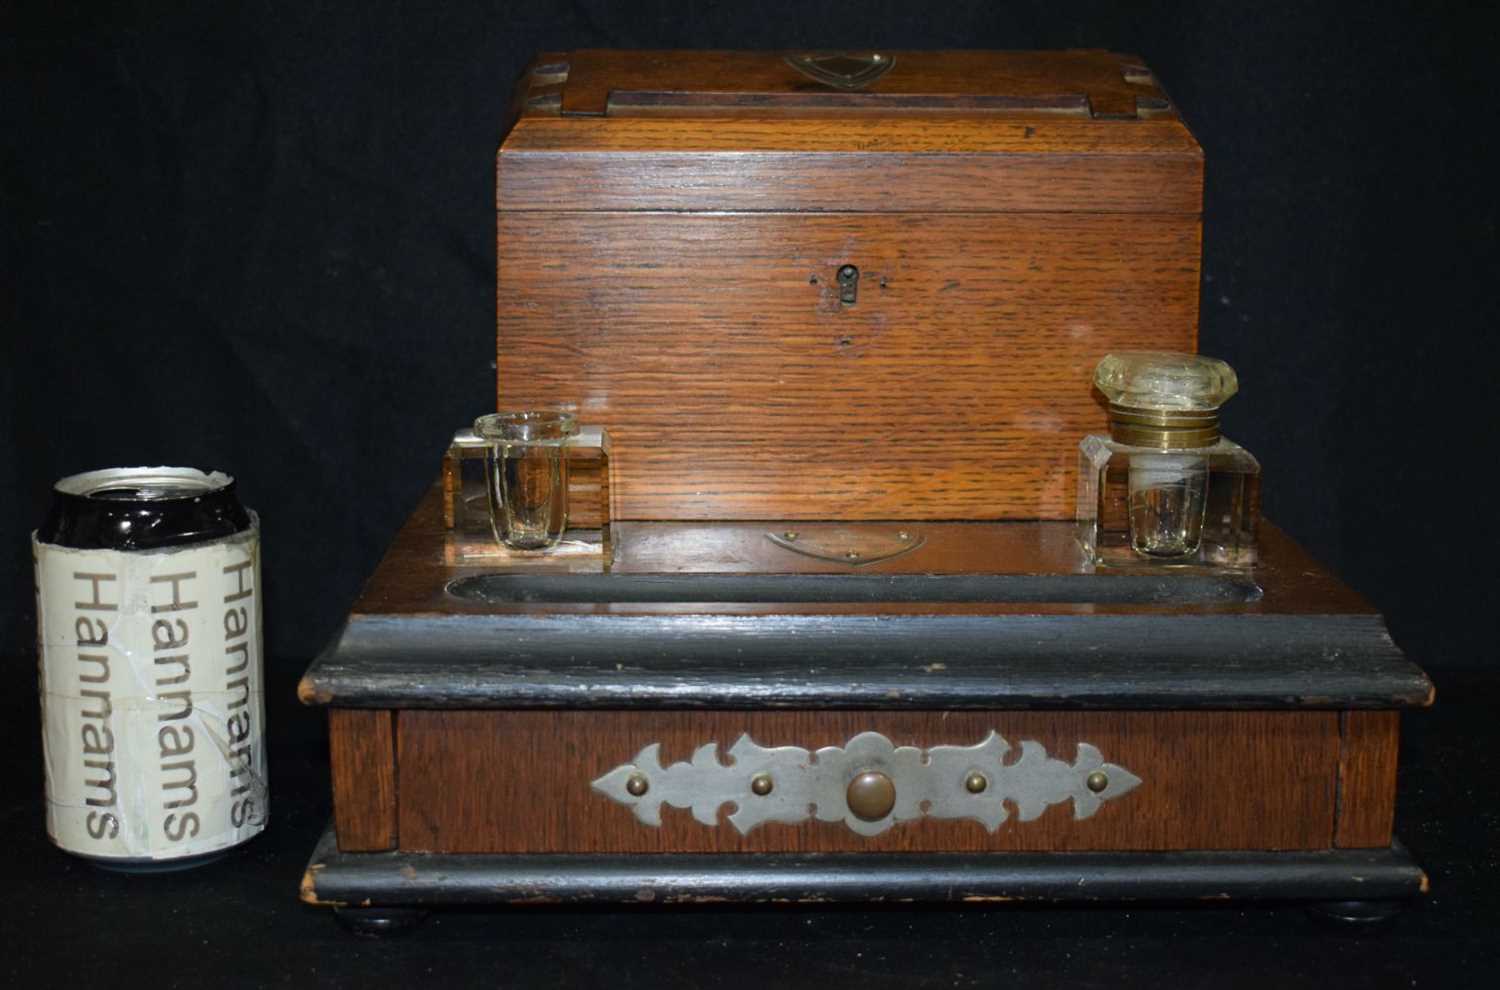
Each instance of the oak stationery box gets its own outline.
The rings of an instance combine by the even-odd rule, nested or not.
[[[1196,351],[1203,160],[1201,150],[1150,73],[1136,58],[1100,52],[577,52],[540,56],[522,79],[497,160],[499,409],[571,406],[609,442],[572,476],[577,526],[598,532],[581,555],[506,555],[463,533],[459,452],[387,552],[340,635],[304,676],[302,699],[329,709],[335,820],[310,863],[302,894],[358,924],[389,925],[401,910],[442,904],[566,900],[1130,898],[1261,897],[1344,903],[1342,914],[1377,914],[1426,883],[1391,834],[1399,709],[1429,703],[1432,686],[1389,640],[1379,615],[1267,523],[1252,566],[1098,567],[1081,550],[1074,524],[1080,438],[1106,428],[1089,373],[1111,351]]]
[[[826,80],[780,53],[589,52],[543,58],[519,87],[520,116],[498,151],[498,392],[503,407],[577,400],[581,419],[603,423],[614,438],[623,519],[1027,519],[1072,516],[1076,439],[1103,420],[1082,379],[1102,354],[1131,347],[1194,350],[1198,304],[1203,155],[1144,67],[1133,59],[1104,53],[909,52],[886,57],[862,86]]]

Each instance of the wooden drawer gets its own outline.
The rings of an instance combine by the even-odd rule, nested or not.
[[[1397,713],[1313,711],[1178,712],[690,711],[334,711],[331,715],[338,835],[343,851],[390,850],[445,853],[868,852],[1299,850],[1388,846],[1394,787]],[[725,819],[736,807],[726,802],[716,826],[703,826],[685,809],[663,806],[661,826],[642,824],[628,807],[595,790],[590,784],[652,743],[660,743],[662,765],[686,760],[704,742],[718,742],[720,764],[730,765],[727,750],[743,732],[763,746],[837,747],[865,730],[880,732],[898,746],[974,745],[994,730],[1012,744],[1011,763],[1022,741],[1036,741],[1053,757],[1071,762],[1081,741],[1141,778],[1142,784],[1080,820],[1065,799],[1029,822],[1013,814],[992,832],[974,820],[926,818],[898,823],[875,837],[857,834],[841,822],[763,823],[743,835]]]

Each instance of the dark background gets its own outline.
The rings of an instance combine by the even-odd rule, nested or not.
[[[998,2],[534,2],[450,5],[369,0],[343,3],[7,5],[0,9],[0,329],[4,342],[0,442],[0,657],[31,653],[34,617],[27,532],[41,520],[55,478],[99,466],[151,463],[220,467],[239,476],[245,501],[262,514],[273,751],[283,815],[235,883],[275,871],[265,904],[286,904],[325,807],[316,716],[288,703],[297,674],[333,631],[395,529],[436,472],[445,436],[493,403],[493,157],[512,83],[533,51],[581,47],[1108,48],[1139,53],[1156,71],[1204,146],[1207,159],[1201,348],[1236,365],[1244,392],[1226,408],[1227,431],[1263,460],[1266,512],[1387,613],[1396,640],[1431,671],[1490,667],[1497,602],[1495,477],[1496,95],[1492,63],[1500,38],[1481,4]],[[807,922],[860,973],[856,952],[888,976],[890,945],[915,938],[970,969],[1044,961],[1041,949],[997,961],[963,938],[996,939],[1012,926],[1069,957],[1082,982],[1108,979],[1112,957],[1142,965],[1173,955],[1172,940],[1225,925],[1265,953],[1308,948],[1277,921],[1155,921],[1135,948],[1059,936],[1095,928],[1123,938],[1135,929],[1111,915],[1060,912],[976,921],[862,914]],[[18,763],[4,819],[60,909],[25,908],[38,926],[66,927],[119,892],[46,849],[40,830],[33,667],[21,660],[5,665],[6,740]],[[567,939],[699,941],[695,931],[569,916],[561,931],[528,919],[550,974],[568,971]],[[1413,783],[1410,752],[1402,788],[1406,834],[1423,833],[1410,808],[1441,816],[1438,790],[1466,823],[1496,824],[1489,788],[1450,776],[1451,789]],[[1311,960],[1278,974],[1315,983],[1364,956],[1371,942],[1313,942]],[[706,927],[748,924],[761,951],[774,954],[798,924],[737,915]],[[1429,728],[1419,761],[1462,759],[1465,750]],[[1214,975],[1218,942],[1197,941],[1176,962]],[[1456,712],[1495,683],[1457,674]],[[345,962],[379,973],[384,956],[338,950]],[[1460,831],[1428,839],[1439,851],[1489,835]],[[1429,960],[1463,963],[1441,939],[1423,948]],[[1481,896],[1455,924],[1478,923],[1495,903]],[[631,984],[601,948],[587,965]],[[201,880],[154,888],[190,903]],[[961,971],[933,963],[940,985],[966,984]],[[1462,901],[1465,859],[1443,896]]]
[[[1500,38],[1475,5],[1200,2],[1146,7],[1120,3],[695,2],[448,5],[367,0],[362,3],[179,4],[87,10],[49,4],[3,14],[4,321],[8,456],[0,459],[0,654],[28,651],[33,633],[27,531],[41,520],[55,478],[100,466],[166,462],[230,470],[264,521],[269,653],[296,667],[329,637],[398,524],[435,474],[446,435],[493,404],[493,157],[512,84],[534,51],[575,47],[1103,47],[1138,53],[1155,69],[1207,151],[1201,349],[1237,366],[1244,391],[1226,407],[1227,430],[1263,460],[1266,512],[1387,613],[1396,639],[1429,667],[1490,664],[1497,583],[1486,577],[1499,546],[1493,482],[1496,297],[1496,87],[1489,62]]]

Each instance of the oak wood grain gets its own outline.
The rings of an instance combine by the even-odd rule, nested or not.
[[[332,708],[328,713],[330,760],[334,809],[334,822],[340,850],[346,852],[373,852],[396,848],[397,838],[397,789],[395,755],[395,713],[388,710],[360,710]]]
[[[650,116],[602,119],[585,117],[527,116],[505,135],[497,155],[501,159],[533,153],[550,154],[555,164],[565,155],[629,152],[722,153],[811,153],[874,156],[899,153],[974,156],[981,162],[1004,156],[1056,157],[1060,164],[1096,156],[1203,158],[1203,151],[1182,122],[1169,120],[1121,122],[1083,120],[1053,116],[1027,121],[964,114],[878,115],[844,115],[838,118],[791,118],[784,114],[765,113],[759,116],[714,117],[686,120]],[[899,197],[882,205],[881,212],[901,212],[912,190],[894,190]],[[507,202],[503,196],[498,205],[508,209],[532,209],[524,202]]]
[[[501,407],[576,400],[583,419],[605,425],[613,436],[614,499],[621,519],[951,519],[1068,518],[1073,514],[1078,438],[1104,426],[1104,412],[1090,392],[1091,369],[1104,352],[1133,348],[1195,349],[1200,231],[1196,218],[1065,215],[888,215],[832,216],[502,212],[499,245],[498,396]],[[860,267],[857,303],[840,303],[835,275],[845,263]]]
[[[1341,715],[1342,743],[1339,764],[1339,792],[1338,815],[1334,846],[1342,848],[1371,848],[1388,846],[1391,840],[1394,814],[1399,743],[1399,711],[1350,711]]]
[[[566,452],[568,463],[568,524],[570,528],[597,529],[610,523],[609,456],[595,448],[570,448]]]
[[[620,852],[881,851],[1264,849],[1327,849],[1334,825],[1334,785],[1338,759],[1337,712],[1242,713],[1022,712],[412,712],[403,712],[399,728],[401,849],[409,852]],[[1054,756],[1071,762],[1078,742],[1088,742],[1145,781],[1134,792],[1103,804],[1091,819],[1074,820],[1070,802],[1053,806],[1033,822],[1011,819],[991,834],[976,822],[927,819],[898,825],[877,837],[862,837],[840,823],[766,824],[743,836],[725,821],[712,828],[697,824],[688,811],[665,807],[660,828],[640,824],[629,809],[592,790],[589,782],[634,757],[647,743],[661,742],[663,764],[687,759],[702,742],[718,741],[721,755],[746,731],[761,745],[839,746],[861,731],[880,731],[898,745],[975,744],[993,728],[1014,746],[1024,739],[1038,740]]]
[[[618,150],[606,152],[503,151],[498,159],[497,182],[501,212],[642,211],[864,213],[1081,213],[1198,216],[1201,210],[1203,162],[1199,154],[1061,153],[1057,154],[875,151],[853,153],[758,151],[715,152]]]

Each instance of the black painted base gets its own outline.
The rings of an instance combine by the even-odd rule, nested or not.
[[[374,853],[340,853],[330,828],[317,845],[302,885],[303,901],[349,910],[345,905],[386,909],[459,905],[556,903],[681,904],[733,902],[891,902],[940,901],[982,903],[1017,900],[1072,902],[1287,900],[1316,902],[1331,914],[1341,909],[1352,919],[1360,913],[1412,897],[1425,889],[1425,876],[1398,843],[1386,849],[1297,852],[1247,851],[941,854],[527,855]]]

